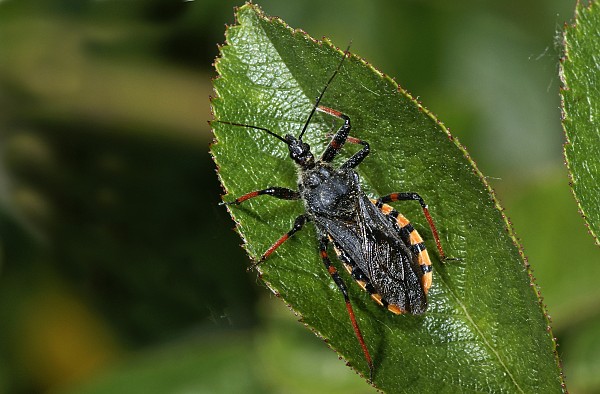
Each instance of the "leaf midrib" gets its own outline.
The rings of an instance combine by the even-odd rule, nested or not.
[[[466,318],[470,323],[479,337],[481,338],[483,342],[496,357],[498,361],[512,381],[515,386],[521,393],[525,393],[516,380],[510,371],[500,355],[487,339],[483,333],[473,319],[468,311],[466,306],[461,302],[459,298],[454,291],[448,284],[440,274],[437,279],[444,284],[448,292],[452,297],[455,301],[458,306],[462,309]]]

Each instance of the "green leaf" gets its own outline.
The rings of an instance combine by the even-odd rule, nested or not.
[[[575,22],[573,26],[564,25],[564,55],[561,61],[560,73],[563,85],[561,91],[563,117],[562,121],[567,140],[564,146],[565,157],[570,174],[572,188],[580,210],[597,245],[600,245],[600,171],[600,58],[600,3],[596,0],[586,6],[579,1],[576,7]]]
[[[563,384],[552,336],[535,286],[512,231],[488,185],[462,147],[434,117],[396,83],[355,55],[347,59],[322,100],[322,104],[343,111],[352,119],[352,135],[370,142],[372,152],[358,168],[363,188],[370,197],[401,191],[419,192],[428,204],[447,254],[462,261],[441,263],[426,221],[417,203],[408,202],[395,204],[423,236],[434,264],[434,282],[429,294],[429,310],[422,316],[396,316],[377,305],[344,273],[357,318],[374,359],[376,387],[388,392],[560,392]],[[237,24],[226,31],[227,43],[215,65],[220,76],[214,81],[216,96],[212,102],[215,119],[264,127],[282,135],[288,133],[298,135],[317,96],[343,56],[329,41],[317,42],[303,32],[289,28],[280,20],[265,17],[257,6],[248,3],[237,11]],[[355,369],[365,375],[368,369],[345,309],[342,296],[319,260],[315,229],[310,223],[258,267],[267,286],[289,304],[296,313]],[[265,132],[213,122],[216,143],[211,148],[228,201],[247,192],[271,186],[296,187],[297,173],[284,144]],[[303,212],[303,203],[260,197],[229,208],[252,259],[259,257],[273,242],[290,229],[294,218]],[[327,134],[341,125],[324,114],[316,114],[304,138],[318,156],[327,144]],[[358,148],[349,145],[335,163],[340,163]]]

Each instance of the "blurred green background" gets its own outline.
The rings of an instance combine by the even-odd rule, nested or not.
[[[0,393],[233,393],[238,392],[357,393],[371,390],[259,283],[255,273],[246,273],[247,260],[226,210],[218,205],[221,192],[207,148],[212,139],[209,129],[212,63],[224,38],[224,25],[233,23],[233,7],[242,1],[212,0],[93,1],[89,0],[0,0]],[[600,393],[600,252],[587,233],[570,192],[562,155],[557,69],[561,26],[572,17],[575,0],[470,0],[286,1],[266,0],[259,2],[267,14],[276,15],[317,38],[328,36],[342,48],[352,39],[352,49],[413,93],[459,137],[497,192],[522,241],[552,318],[571,393]]]

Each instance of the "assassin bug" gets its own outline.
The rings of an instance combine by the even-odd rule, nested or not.
[[[299,179],[297,191],[282,187],[271,187],[250,192],[222,205],[237,205],[249,199],[264,195],[287,200],[303,200],[306,212],[296,218],[291,229],[277,240],[249,269],[253,268],[264,261],[280,246],[310,221],[316,226],[319,245],[319,254],[328,272],[343,295],[350,320],[369,367],[371,382],[374,370],[372,359],[356,319],[348,294],[347,287],[328,256],[327,249],[330,242],[346,269],[362,288],[379,304],[395,314],[423,314],[427,307],[427,294],[432,282],[432,265],[422,238],[404,216],[386,203],[409,200],[418,201],[429,224],[441,259],[446,260],[437,231],[424,200],[416,193],[393,193],[376,199],[369,199],[361,188],[358,175],[354,169],[369,155],[370,147],[367,142],[350,136],[351,124],[348,116],[336,110],[319,105],[327,89],[339,71],[349,52],[349,47],[318,97],[298,137],[288,134],[283,137],[264,127],[217,120],[221,123],[264,131],[287,145],[290,157],[296,165]],[[334,135],[319,159],[315,159],[310,147],[302,138],[316,110],[340,119],[345,122]],[[362,145],[361,149],[338,168],[331,164],[346,142]]]

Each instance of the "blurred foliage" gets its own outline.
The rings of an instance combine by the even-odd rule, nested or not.
[[[233,6],[241,1],[211,0],[181,1],[3,0],[0,9],[0,393],[63,392],[112,392],[111,382],[130,384],[128,392],[164,387],[163,392],[196,388],[200,377],[211,390],[231,391],[245,382],[257,392],[332,392],[332,387],[349,387],[342,392],[360,392],[367,387],[288,312],[274,316],[279,301],[268,299],[264,314],[256,297],[269,295],[244,268],[249,264],[228,216],[218,204],[220,191],[207,151],[211,137],[208,129],[211,64],[223,39],[224,23],[233,23]],[[317,37],[326,35],[339,44],[353,40],[353,51],[377,66],[424,102],[460,138],[494,186],[517,230],[552,316],[571,393],[599,392],[600,355],[596,333],[600,320],[600,290],[596,283],[599,255],[581,223],[562,164],[556,38],[561,25],[572,17],[575,0],[485,1],[465,0],[291,1],[261,0],[262,9]]]

